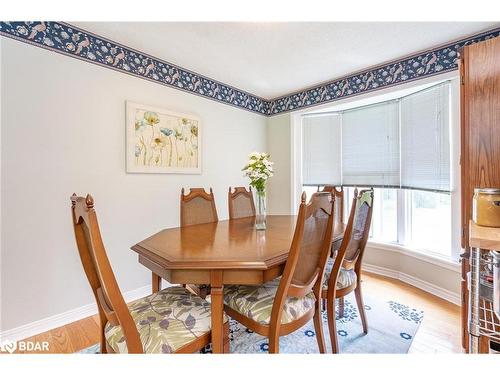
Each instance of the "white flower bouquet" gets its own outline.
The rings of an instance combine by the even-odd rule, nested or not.
[[[250,186],[254,187],[257,192],[261,194],[265,192],[265,188],[266,182],[274,174],[273,167],[273,162],[269,161],[270,155],[266,153],[253,152],[249,156],[248,162],[242,170],[246,176],[250,179]]]

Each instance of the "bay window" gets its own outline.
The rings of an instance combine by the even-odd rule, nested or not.
[[[450,83],[446,82],[397,99],[337,112],[303,117],[302,124],[302,187],[309,194],[325,185],[343,186],[345,193],[345,218],[348,216],[354,188],[373,187],[375,191],[374,209],[370,234],[370,241],[397,245],[447,258],[452,258],[451,198],[450,127]]]

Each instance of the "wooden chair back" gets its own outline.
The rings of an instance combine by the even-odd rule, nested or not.
[[[303,192],[295,230],[290,250],[283,274],[280,281],[271,316],[272,323],[279,324],[284,303],[287,296],[294,297],[302,297],[313,291],[319,300],[321,296],[321,289],[324,273],[329,255],[334,223],[333,217],[335,201],[331,193],[321,192],[312,195],[310,202],[306,205],[306,196]]]
[[[333,265],[329,281],[328,290],[334,290],[341,266],[346,269],[354,269],[359,279],[363,255],[369,235],[370,228],[373,209],[373,201],[374,193],[373,189],[367,189],[359,192],[355,189],[349,217],[347,225],[342,242]]]
[[[208,194],[203,188],[190,188],[189,194],[185,195],[184,192],[184,187],[181,191],[180,208],[180,223],[181,227],[192,225],[216,222],[218,222],[218,216],[213,192],[211,187]]]
[[[326,192],[330,192],[334,194],[335,200],[335,213],[334,217],[335,221],[335,224],[344,224],[344,192],[342,186],[337,187],[333,185],[325,185],[322,190],[318,191]]]
[[[120,324],[124,335],[129,353],[143,353],[143,348],[137,328],[121,293],[105,250],[101,236],[92,196],[79,197],[74,194],[71,198],[73,222],[75,237],[81,261],[86,275],[96,300],[102,330],[109,320],[112,325]]]
[[[251,186],[248,192],[245,187],[235,187],[233,193],[231,188],[229,188],[228,196],[229,218],[232,219],[255,216],[256,212],[252,191]]]

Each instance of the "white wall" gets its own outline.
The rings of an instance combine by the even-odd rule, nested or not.
[[[2,37],[1,53],[2,97],[1,178],[2,202],[1,212],[2,252],[1,276],[2,286],[2,330],[8,330],[94,302],[83,272],[74,241],[70,212],[70,194],[93,193],[104,241],[122,291],[126,292],[150,284],[150,273],[137,263],[137,257],[129,247],[160,229],[179,225],[179,196],[181,187],[201,186],[214,188],[220,219],[227,218],[227,190],[230,185],[244,185],[248,183],[240,172],[249,152],[266,149],[266,118],[261,116],[51,52]],[[203,173],[199,175],[142,175],[125,173],[125,100],[196,114],[203,120]]]
[[[410,252],[406,249],[399,249],[393,246],[386,246],[368,243],[363,260],[363,269],[368,271],[395,278],[403,281],[434,294],[455,304],[460,304],[460,288],[461,276],[459,266],[450,262],[444,262],[433,259],[426,255]]]
[[[268,196],[267,198],[269,214],[289,214],[292,212],[291,207],[291,192],[290,188],[292,176],[291,175],[292,168],[290,163],[291,157],[291,117],[289,113],[268,118],[267,123],[267,151],[271,154],[271,159],[274,163],[275,175],[268,181]]]

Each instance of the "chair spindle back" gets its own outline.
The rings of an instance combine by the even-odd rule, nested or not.
[[[329,255],[334,223],[333,216],[335,202],[332,194],[321,192],[312,195],[310,202],[306,205],[306,196],[303,192],[294,234],[288,257],[283,274],[281,278],[273,308],[271,319],[276,319],[280,321],[284,303],[287,296],[294,297],[302,297],[313,291],[318,300],[321,295],[321,287],[328,257]]]
[[[251,186],[248,192],[245,187],[235,187],[233,193],[230,186],[228,194],[229,218],[232,219],[236,219],[246,217],[251,217],[256,215],[256,211],[253,196]]]
[[[322,192],[332,192],[335,197],[335,213],[334,217],[335,221],[335,224],[344,224],[344,192],[342,186],[338,187],[331,185],[325,185],[321,191]]]
[[[360,275],[362,259],[368,238],[369,234],[373,208],[373,200],[374,194],[373,189],[367,189],[359,192],[355,189],[348,221],[342,242],[339,249],[334,262],[328,283],[328,291],[334,291],[341,267],[348,269],[354,269],[359,279]]]
[[[210,189],[210,193],[205,192],[204,188],[190,188],[190,193],[184,196],[184,187],[181,191],[180,208],[180,223],[181,227],[192,225],[216,222],[218,221],[217,209],[216,208],[214,195],[211,187]]]
[[[81,261],[86,275],[95,297],[98,308],[102,330],[108,321],[114,325],[119,324],[124,334],[127,346],[128,353],[143,353],[143,348],[137,328],[121,293],[105,250],[98,223],[92,196],[79,197],[75,194],[71,197],[73,222],[75,237]]]

